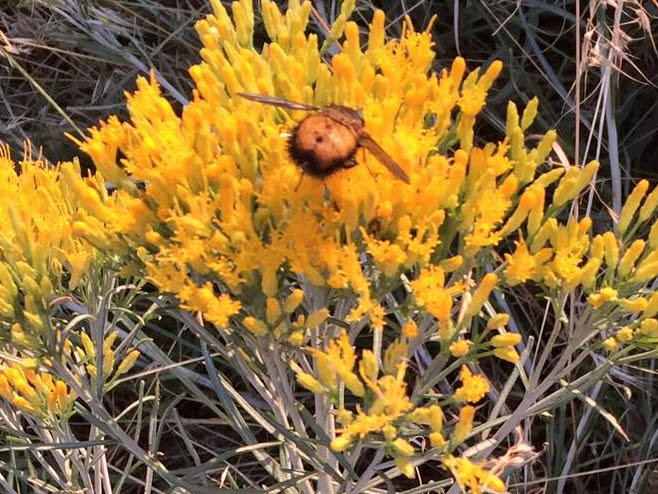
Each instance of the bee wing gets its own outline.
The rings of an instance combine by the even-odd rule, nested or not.
[[[389,171],[399,179],[408,184],[410,183],[408,175],[386,151],[371,137],[367,133],[362,133],[359,138],[359,145],[369,150]]]
[[[315,111],[320,109],[314,106],[292,101],[282,98],[251,93],[236,93],[240,96],[250,100],[266,104],[282,107],[293,110]]]

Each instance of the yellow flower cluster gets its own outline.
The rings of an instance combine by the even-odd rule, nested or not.
[[[645,197],[649,183],[643,179],[634,189],[622,209],[618,224],[618,228],[621,239],[611,231],[591,236],[592,219],[586,217],[579,221],[572,219],[564,226],[552,217],[547,219],[533,232],[529,231],[528,242],[522,237],[516,244],[516,251],[512,254],[506,254],[505,278],[508,284],[513,285],[530,280],[541,282],[549,289],[556,289],[564,293],[571,292],[581,285],[589,294],[588,301],[591,306],[598,309],[609,303],[618,306],[626,312],[638,312],[648,310],[646,317],[650,317],[658,312],[658,297],[651,300],[635,296],[638,290],[658,276],[658,221],[654,221],[650,229],[647,240],[641,239],[630,240],[633,234],[652,217],[658,204],[658,187]],[[547,211],[554,210],[576,196],[591,179],[597,168],[597,163],[591,163],[581,170],[570,169],[560,181],[554,192],[553,203]],[[628,231],[629,225],[634,218],[632,233]],[[535,180],[535,184],[542,180],[542,176]],[[600,276],[602,267],[605,272]],[[639,207],[644,198],[644,204]]]
[[[326,352],[312,347],[308,349],[315,358],[317,367],[317,377],[305,372],[298,372],[297,377],[299,383],[312,392],[328,394],[338,402],[339,385],[343,384],[352,394],[363,399],[367,410],[358,409],[356,416],[343,408],[340,421],[345,425],[339,437],[332,441],[331,447],[336,451],[342,451],[348,448],[356,438],[363,438],[374,432],[382,433],[387,441],[400,443],[394,423],[404,416],[413,406],[407,395],[405,382],[407,345],[400,341],[389,346],[384,354],[383,363],[384,374],[380,376],[381,371],[375,355],[371,350],[363,350],[356,374],[355,367],[357,360],[355,350],[349,341],[347,334],[344,330],[337,339],[329,341]]]
[[[73,412],[73,406],[78,396],[61,380],[54,377],[51,373],[39,370],[40,363],[50,363],[53,357],[27,358],[18,356],[11,359],[6,358],[0,359],[0,397],[21,409],[44,421],[55,421],[68,418]],[[74,372],[79,376],[86,370],[92,388],[95,388],[99,364],[94,344],[85,332],[80,332],[81,347],[71,344],[70,339],[63,342],[63,360],[66,367],[81,367]],[[102,370],[103,390],[107,391],[113,386],[117,379],[128,372],[134,365],[141,353],[136,349],[129,350],[117,364],[117,352],[112,348],[118,336],[116,331],[106,337],[102,346]],[[14,327],[12,333],[19,332],[20,328]]]
[[[329,342],[326,352],[312,347],[308,349],[315,358],[317,367],[317,377],[305,372],[297,372],[298,383],[315,393],[329,394],[336,402],[340,401],[338,395],[341,383],[353,394],[363,399],[363,408],[359,405],[355,414],[341,407],[338,419],[344,426],[337,438],[332,441],[331,448],[336,451],[343,451],[349,448],[357,438],[364,438],[374,433],[380,433],[393,450],[403,456],[414,455],[414,448],[403,438],[399,436],[399,421],[408,419],[407,414],[414,408],[407,394],[405,379],[406,370],[407,344],[401,341],[390,344],[384,353],[381,370],[376,355],[370,350],[363,350],[358,365],[358,375],[355,371],[357,360],[355,350],[349,341],[347,334],[344,330],[339,337]],[[431,420],[439,432],[442,424],[441,408],[436,408]],[[426,423],[427,417],[421,418],[418,409],[414,412],[419,423]]]
[[[658,321],[655,317],[658,313],[658,291],[647,288],[658,277],[658,220],[654,220],[650,227],[646,239],[635,238],[635,233],[645,226],[653,216],[658,206],[658,186],[648,194],[649,183],[645,180],[641,180],[632,191],[622,208],[617,224],[618,235],[610,231],[592,237],[589,249],[590,258],[587,264],[591,264],[590,276],[582,282],[590,293],[587,299],[590,306],[600,310],[603,321],[602,327],[614,334],[603,341],[603,346],[609,351],[617,350],[621,345],[633,341],[637,338],[655,342],[658,337]],[[628,314],[634,314],[633,322],[628,325],[616,326],[616,321],[624,320]],[[603,269],[603,274],[594,280],[594,276]]]
[[[7,198],[0,208],[0,341],[10,341],[16,347],[29,349],[39,352],[46,348],[54,348],[56,331],[50,326],[51,305],[57,295],[64,291],[76,288],[93,260],[93,251],[85,241],[72,232],[72,219],[76,212],[78,200],[67,186],[62,182],[57,168],[51,167],[40,157],[32,157],[29,145],[25,150],[25,157],[19,167],[15,167],[7,146],[0,144],[0,196]],[[78,175],[81,170],[71,165]],[[95,184],[104,189],[103,183]]]
[[[102,347],[102,380],[104,385],[104,389],[108,389],[121,376],[128,372],[134,365],[141,353],[136,349],[127,352],[117,365],[117,358],[116,351],[112,348],[118,336],[118,332],[112,332],[104,339]],[[78,360],[84,364],[87,372],[91,379],[92,386],[95,387],[96,380],[98,379],[99,361],[94,343],[85,332],[80,332],[81,347],[75,347],[75,353]]]
[[[329,315],[328,308],[323,308],[315,311],[307,316],[300,314],[295,318],[292,317],[304,300],[304,292],[300,289],[293,289],[290,294],[281,301],[275,297],[267,297],[265,303],[265,317],[261,319],[250,315],[242,319],[242,325],[255,336],[260,337],[270,334],[279,339],[286,340],[293,345],[301,345],[307,337],[307,330],[313,329],[323,324]],[[225,297],[228,301],[230,298]]]
[[[63,179],[76,193],[85,212],[75,224],[76,231],[90,241],[100,249],[120,239],[132,254],[126,257],[162,290],[176,294],[183,308],[202,312],[206,320],[225,328],[257,287],[269,300],[284,297],[288,273],[304,277],[312,283],[353,294],[356,302],[348,322],[368,317],[374,327],[383,327],[384,310],[378,290],[381,283],[396,283],[402,271],[418,265],[433,270],[432,258],[440,244],[439,232],[448,211],[457,211],[461,194],[480,198],[484,194],[502,194],[507,202],[516,189],[511,181],[499,186],[495,178],[510,171],[503,155],[506,148],[480,150],[481,168],[469,175],[468,153],[460,149],[453,158],[433,152],[440,143],[452,139],[451,114],[460,107],[464,113],[455,137],[467,148],[472,138],[473,120],[502,65],[496,61],[482,76],[476,71],[464,79],[465,65],[461,58],[438,76],[429,72],[434,52],[427,32],[417,33],[408,24],[402,39],[385,42],[383,13],[375,12],[366,49],[362,50],[356,23],[345,23],[342,51],[333,57],[331,69],[321,61],[316,36],[304,34],[310,4],[291,2],[284,21],[274,2],[263,2],[263,21],[272,40],[258,53],[252,47],[253,14],[250,2],[244,1],[234,7],[242,13],[231,20],[221,4],[213,3],[215,14],[198,24],[204,62],[189,69],[197,87],[195,98],[178,117],[153,81],[139,80],[137,92],[128,99],[131,123],[112,118],[93,131],[81,148],[91,156],[99,172],[118,189],[108,197],[77,177],[69,166],[62,166]],[[319,106],[336,103],[362,109],[367,133],[381,143],[411,177],[412,185],[403,185],[366,152],[356,154],[357,167],[328,177],[325,181],[300,176],[300,169],[289,159],[283,134],[305,115],[247,100],[238,94],[242,92],[269,94]],[[500,221],[485,215],[493,208],[474,202],[465,208],[480,234]],[[259,318],[242,321],[252,333],[275,332]],[[462,288],[457,282],[446,288],[445,306],[449,309],[451,296]],[[370,257],[378,275],[364,273],[362,255]],[[441,267],[446,273],[460,268],[461,256]],[[496,163],[497,176],[486,173],[486,162]],[[421,302],[428,292],[418,289],[417,297]]]
[[[363,350],[357,366],[356,350],[350,343],[347,333],[343,331],[339,337],[329,342],[326,352],[312,347],[308,349],[316,359],[317,376],[301,371],[297,373],[298,382],[313,393],[330,395],[335,403],[344,403],[339,394],[341,384],[363,402],[356,405],[356,414],[341,406],[336,419],[343,425],[330,445],[333,451],[340,452],[349,449],[357,439],[383,439],[388,452],[395,460],[402,473],[411,478],[415,476],[414,466],[410,458],[417,450],[404,436],[411,426],[429,426],[429,439],[432,447],[445,451],[448,446],[453,448],[466,440],[472,429],[476,409],[470,405],[462,406],[449,443],[444,436],[442,408],[435,403],[416,407],[407,395],[405,379],[408,346],[402,341],[397,341],[386,348],[381,369],[372,350]],[[454,391],[454,401],[475,403],[481,400],[489,390],[489,384],[484,376],[472,373],[467,366],[463,366],[459,375],[463,385]],[[501,483],[493,473],[483,477],[486,472],[476,465],[478,481]],[[450,465],[452,456],[448,455],[447,460]]]
[[[331,69],[322,63],[315,36],[304,34],[310,4],[292,2],[284,18],[272,1],[263,3],[263,20],[271,40],[259,52],[253,49],[253,15],[251,3],[236,3],[233,21],[220,3],[213,3],[215,12],[196,26],[204,43],[202,63],[189,69],[197,87],[194,99],[178,117],[154,81],[138,80],[138,91],[127,99],[131,122],[110,118],[79,145],[91,156],[99,172],[118,188],[109,196],[96,188],[99,178],[81,180],[70,165],[62,166],[63,180],[75,191],[83,211],[74,223],[74,230],[100,249],[123,253],[130,270],[140,270],[162,290],[176,294],[183,308],[201,312],[206,320],[226,329],[234,318],[255,335],[296,333],[292,341],[303,342],[304,322],[298,320],[295,327],[264,316],[290,294],[290,275],[343,293],[354,304],[346,322],[356,322],[368,317],[373,328],[383,328],[387,307],[382,305],[382,289],[389,292],[401,284],[400,274],[414,268],[418,273],[408,284],[413,297],[405,302],[406,311],[424,310],[436,318],[440,340],[451,342],[458,327],[468,327],[501,279],[511,286],[533,280],[559,292],[593,288],[601,262],[590,233],[590,218],[561,224],[556,215],[590,183],[599,164],[551,170],[536,176],[556,137],[549,131],[534,149],[525,148],[524,133],[536,116],[538,100],[531,100],[521,115],[510,102],[504,141],[475,147],[471,128],[502,65],[496,61],[481,75],[478,70],[466,76],[462,58],[438,75],[429,71],[434,51],[427,32],[417,33],[407,24],[402,39],[385,42],[383,13],[375,12],[364,51],[356,24],[346,22],[342,50],[332,57]],[[288,155],[285,137],[305,114],[240,97],[243,92],[271,95],[319,106],[335,103],[362,109],[367,133],[380,142],[411,178],[411,185],[401,183],[366,152],[355,154],[358,166],[332,175],[323,181],[304,176]],[[475,290],[464,281],[464,274],[472,272],[483,249],[495,247],[505,238],[518,233],[519,239],[499,273],[473,274]],[[450,156],[435,150],[452,141],[460,145]],[[513,362],[514,355],[506,344],[497,354]],[[254,307],[254,290],[262,292],[262,307]],[[545,202],[547,187],[554,187],[551,204]],[[635,278],[645,280],[652,272],[648,267]],[[239,317],[246,302],[251,306],[248,317]],[[461,299],[460,317],[455,321],[456,303]],[[647,207],[641,212],[646,219],[654,212]]]
[[[472,373],[468,367],[463,365],[460,374],[460,378],[463,384],[461,387],[456,389],[454,395],[455,400],[459,402],[467,402],[476,403],[482,399],[490,389],[489,383],[484,376]]]
[[[36,370],[29,359],[25,359],[19,363],[14,362],[8,363],[0,363],[0,397],[24,411],[44,421],[56,421],[62,418],[66,418],[73,413],[73,405],[77,397],[74,392],[69,389],[65,382],[55,378],[49,373]]]
[[[447,456],[443,461],[444,466],[451,470],[461,488],[473,494],[479,494],[485,492],[505,492],[506,488],[504,482],[495,474],[483,468],[483,466],[475,463],[468,459],[451,456]]]

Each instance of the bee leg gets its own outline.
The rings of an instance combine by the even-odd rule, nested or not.
[[[363,162],[366,168],[369,172],[374,181],[375,180],[375,176],[372,171],[369,167],[367,163],[365,148],[362,147],[361,150],[363,153]]]
[[[347,159],[342,165],[342,168],[347,169],[357,166],[358,163],[354,157]]]
[[[298,182],[294,190],[296,192],[297,192],[300,186],[305,175],[303,171],[300,173],[300,177]]]

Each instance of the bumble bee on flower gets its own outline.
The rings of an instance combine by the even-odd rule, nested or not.
[[[360,111],[340,105],[331,105],[323,108],[279,98],[248,93],[241,93],[238,95],[253,101],[291,109],[313,112],[298,123],[291,135],[288,142],[289,153],[293,161],[307,174],[322,179],[339,170],[355,166],[354,156],[359,147],[369,150],[394,176],[406,183],[410,183],[408,175],[386,151],[364,130],[365,123]]]

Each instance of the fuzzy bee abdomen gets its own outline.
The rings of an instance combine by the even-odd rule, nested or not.
[[[352,161],[358,145],[357,136],[353,129],[322,113],[317,113],[308,116],[299,123],[290,137],[289,144],[290,157],[307,173],[317,177],[325,177],[339,169],[352,166]]]

